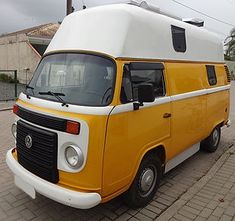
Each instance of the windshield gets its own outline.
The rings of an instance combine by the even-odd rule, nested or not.
[[[43,58],[38,67],[30,83],[27,87],[26,92],[29,95],[45,99],[58,101],[58,96],[60,96],[64,103],[91,106],[105,106],[111,103],[113,95],[115,76],[115,72],[116,68],[115,63],[111,60],[106,58],[87,54],[61,53],[59,54],[55,54],[49,55]]]

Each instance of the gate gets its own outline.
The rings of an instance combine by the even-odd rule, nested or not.
[[[21,92],[25,90],[25,86],[24,84],[20,84],[17,78],[17,70],[0,70],[0,101],[6,101],[15,100]]]

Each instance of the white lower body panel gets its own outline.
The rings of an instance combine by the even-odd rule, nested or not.
[[[12,154],[12,150],[7,151],[6,161],[8,166],[15,175],[15,184],[26,193],[33,198],[35,198],[37,192],[51,199],[66,205],[77,208],[84,209],[88,209],[93,207],[97,205],[101,202],[101,196],[97,193],[89,193],[79,192],[64,188],[58,185],[49,182],[35,175],[28,171],[17,162],[14,158]]]
[[[166,163],[165,168],[165,173],[169,172],[170,170],[174,168],[181,163],[193,155],[200,150],[200,143],[198,143],[196,144],[182,152],[182,153],[179,154],[175,157]]]

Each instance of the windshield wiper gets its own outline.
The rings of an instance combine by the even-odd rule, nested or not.
[[[49,91],[47,92],[39,92],[40,95],[50,95],[56,97],[54,98],[58,98],[56,99],[62,103],[62,106],[64,106],[68,107],[69,105],[59,96],[65,96],[65,94],[64,93],[60,93]]]
[[[31,89],[34,96],[34,90],[33,92],[34,88],[28,85],[26,85],[26,89]],[[29,94],[26,94],[26,96],[28,99],[32,99],[31,98]]]
[[[26,85],[26,89],[30,89],[34,90],[34,87],[32,87],[28,85]]]

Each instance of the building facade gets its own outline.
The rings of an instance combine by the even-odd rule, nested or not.
[[[35,69],[39,62],[41,57],[46,49],[52,38],[58,29],[60,25],[51,23],[49,24],[42,25],[12,33],[0,36],[0,72],[3,73],[2,70],[17,70],[17,77],[20,83],[27,84],[30,80],[32,76]]]

